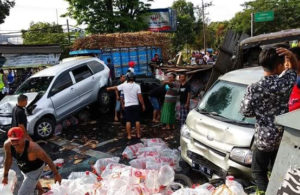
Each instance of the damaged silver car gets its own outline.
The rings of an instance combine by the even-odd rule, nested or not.
[[[25,94],[28,98],[28,106],[26,107],[28,122],[27,129],[28,133],[36,136],[39,138],[49,138],[54,132],[56,122],[60,121],[68,116],[93,103],[97,103],[100,112],[107,112],[110,102],[109,94],[106,92],[105,88],[109,81],[109,69],[103,62],[96,58],[86,57],[77,57],[64,61],[57,65],[43,70],[27,79],[16,91],[13,95],[9,95],[3,98],[0,102],[0,130],[5,131],[11,127],[11,116],[13,107],[17,104],[17,98],[19,94]]]

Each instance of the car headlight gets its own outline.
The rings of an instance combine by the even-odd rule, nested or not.
[[[189,128],[185,125],[183,125],[181,129],[181,136],[185,138],[190,139],[191,138],[190,133],[190,132]]]
[[[252,161],[252,151],[250,149],[242,148],[233,148],[230,154],[230,158],[235,161],[246,165],[251,165]]]

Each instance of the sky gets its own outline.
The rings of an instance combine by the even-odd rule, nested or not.
[[[15,7],[10,10],[10,15],[6,18],[4,23],[0,25],[0,33],[7,31],[18,31],[22,29],[28,29],[31,22],[57,22],[62,25],[66,25],[67,18],[63,18],[59,16],[66,12],[68,5],[67,1],[61,0],[15,0],[16,4]],[[241,4],[245,2],[245,0],[211,0],[214,5],[207,9],[209,21],[219,21],[228,20],[232,18],[235,13],[242,10]],[[162,8],[171,7],[174,0],[155,0],[152,4],[152,8]],[[186,0],[196,5],[201,5],[201,0]],[[69,25],[76,25],[76,21],[69,19]],[[204,0],[205,2],[209,2],[209,0]]]

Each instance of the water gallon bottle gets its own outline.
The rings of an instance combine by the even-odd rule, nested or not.
[[[225,183],[226,185],[234,195],[246,195],[246,193],[245,193],[243,188],[241,184],[236,181],[235,180],[233,176],[227,176],[226,179]]]

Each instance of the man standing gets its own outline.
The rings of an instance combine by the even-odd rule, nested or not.
[[[26,95],[21,94],[21,95],[18,96],[18,101],[17,105],[13,108],[12,113],[12,122],[11,126],[14,127],[19,127],[23,129],[25,137],[32,141],[30,137],[27,133],[27,117],[25,112],[25,108],[27,104],[27,99],[28,99]]]
[[[252,159],[252,174],[258,188],[258,190],[264,194],[267,188],[268,182],[267,174],[269,165],[274,163],[284,130],[282,126],[274,125],[275,116],[288,112],[288,103],[290,92],[296,80],[297,75],[294,69],[297,69],[297,61],[291,51],[283,48],[274,49],[274,47],[263,49],[259,56],[259,64],[264,68],[264,77],[256,83],[252,84],[248,87],[243,101],[241,105],[241,112],[247,117],[256,117],[255,132],[255,146]]]
[[[191,88],[189,84],[188,84],[186,80],[186,76],[185,74],[181,74],[180,76],[179,74],[180,88],[179,92],[180,98],[180,119],[181,127],[185,122],[186,118],[189,111],[190,100],[191,96]]]
[[[131,137],[131,124],[134,123],[136,128],[137,133],[137,137],[140,138],[141,137],[140,128],[140,111],[139,102],[141,103],[143,111],[145,111],[145,106],[141,92],[141,90],[140,85],[136,84],[135,81],[135,76],[132,72],[128,72],[130,73],[127,73],[127,82],[117,86],[107,88],[108,91],[115,90],[121,91],[122,90],[124,94],[125,108],[126,129],[128,135],[127,137],[130,141]]]
[[[12,163],[12,159],[15,158],[18,166],[22,173],[24,177],[23,182],[18,192],[18,195],[33,195],[39,179],[43,171],[45,163],[49,165],[50,169],[54,172],[54,179],[60,183],[61,183],[61,177],[56,168],[54,164],[50,158],[40,146],[34,142],[25,139],[23,129],[19,127],[14,127],[9,130],[7,135],[8,137],[4,144],[5,157],[4,166],[4,173],[2,183],[7,185],[8,181],[8,172],[11,167]]]

